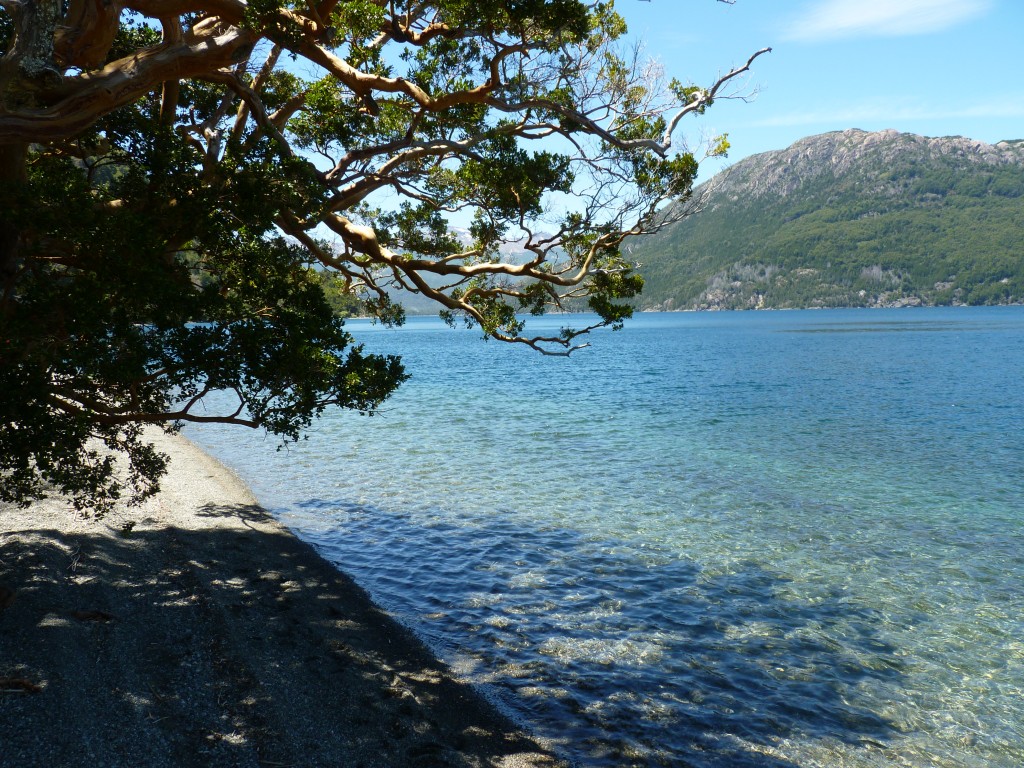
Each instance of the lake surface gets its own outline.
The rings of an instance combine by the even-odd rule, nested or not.
[[[413,377],[376,417],[336,412],[318,423],[309,440],[279,452],[275,441],[238,428],[190,428],[186,434],[240,472],[263,502],[525,724],[584,766],[1021,766],[1024,751],[1024,307],[639,315],[620,332],[602,331],[569,359],[544,357],[421,317],[394,331],[355,320],[347,326],[371,350],[402,354]],[[567,320],[555,316],[537,324],[556,329]]]

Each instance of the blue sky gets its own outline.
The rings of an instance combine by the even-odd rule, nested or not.
[[[683,135],[695,145],[702,135],[728,133],[731,147],[727,164],[762,151],[785,148],[803,136],[848,128],[875,130],[888,128],[930,136],[962,135],[991,143],[1004,139],[1024,138],[1024,0],[738,0],[730,5],[712,0],[617,0],[616,9],[628,22],[631,35],[645,39],[647,55],[662,62],[668,75],[706,86],[764,46],[774,51],[758,59],[739,91],[755,94],[752,101],[718,101],[702,118],[684,120]],[[709,164],[701,178],[722,166]]]

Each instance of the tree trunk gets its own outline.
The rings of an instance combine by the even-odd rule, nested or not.
[[[34,104],[37,91],[60,81],[61,76],[53,61],[53,43],[55,31],[62,17],[62,0],[29,0],[5,8],[14,20],[15,31],[6,54],[0,60],[0,117],[15,109]],[[13,208],[8,201],[0,207],[0,289],[0,300],[6,301],[13,278],[17,271],[21,227],[10,212]],[[26,164],[29,144],[24,141],[0,142],[0,201],[17,199],[26,180]]]
[[[0,300],[7,296],[9,286],[17,271],[20,233],[20,225],[10,213],[12,207],[8,204],[0,206],[0,285],[3,289],[0,293]],[[28,145],[24,143],[0,144],[0,195],[13,197],[18,195],[27,179],[26,174],[26,165]]]

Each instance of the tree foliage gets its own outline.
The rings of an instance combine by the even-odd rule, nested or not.
[[[579,346],[580,327],[546,339],[525,334],[520,312],[538,313],[583,299],[605,324],[621,323],[642,283],[619,252],[623,238],[666,224],[654,214],[668,197],[687,198],[697,167],[693,153],[672,143],[680,117],[704,111],[725,83],[746,71],[753,59],[704,88],[662,83],[659,72],[617,45],[626,27],[609,2],[566,0],[437,1],[127,0],[0,0],[0,499],[26,501],[52,485],[100,508],[129,488],[142,495],[152,492],[165,460],[145,445],[142,426],[214,421],[252,425],[293,440],[328,406],[372,412],[406,376],[397,358],[366,354],[345,331],[336,311],[350,294],[385,322],[402,321],[394,291],[409,291],[434,299],[450,320],[465,319],[487,336],[565,355]],[[225,412],[208,412],[204,396],[215,389],[234,393],[238,404]],[[129,456],[128,477],[120,477],[102,443]],[[453,236],[447,221],[454,214],[469,222],[469,239]],[[505,258],[509,242],[526,256]]]

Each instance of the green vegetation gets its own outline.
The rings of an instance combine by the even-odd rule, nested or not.
[[[327,407],[373,412],[407,376],[394,356],[364,354],[338,317],[357,310],[399,324],[404,312],[391,296],[409,293],[432,300],[451,322],[464,321],[488,337],[562,355],[577,349],[580,334],[627,318],[641,282],[619,250],[627,233],[648,231],[665,200],[688,195],[698,166],[690,152],[673,150],[671,131],[682,117],[702,114],[725,83],[746,71],[754,59],[703,88],[660,81],[617,43],[626,27],[610,3],[575,0],[418,1],[158,0],[5,0],[0,3],[0,500],[26,503],[54,489],[71,494],[76,505],[101,510],[126,492],[138,497],[153,493],[166,460],[147,444],[142,427],[211,421],[263,429],[295,441]],[[594,326],[529,337],[519,312],[541,313],[580,300],[601,316]],[[467,239],[453,237],[445,217],[454,212],[471,222]],[[203,398],[215,390],[235,396],[220,412]],[[122,474],[105,446],[129,459]],[[551,200],[575,200],[571,210],[554,211]],[[515,260],[505,255],[512,243],[527,257]]]
[[[360,316],[366,314],[367,310],[364,303],[351,289],[339,275],[324,271],[315,271],[314,275],[322,290],[325,298],[335,317],[342,318]]]
[[[960,139],[930,139],[892,133],[877,134],[850,131],[805,139],[790,149],[743,160],[710,185],[715,188],[703,213],[632,244],[628,256],[641,263],[646,283],[642,305],[670,308],[718,308],[983,304],[1024,302],[1024,145],[1015,141],[976,150],[978,143]]]

